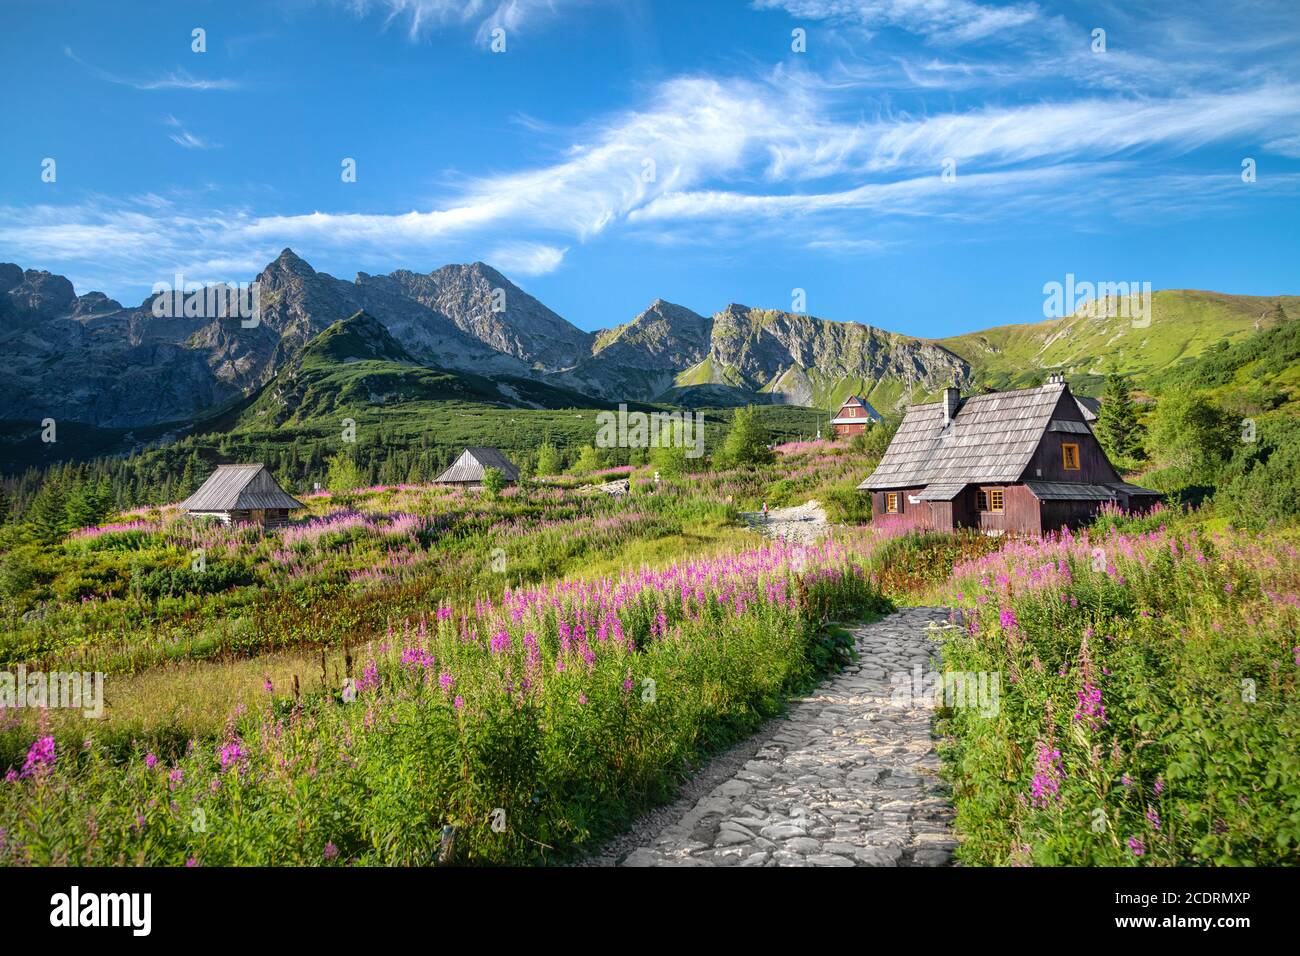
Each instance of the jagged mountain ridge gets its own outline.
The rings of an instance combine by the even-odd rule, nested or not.
[[[691,405],[773,401],[833,408],[849,393],[861,393],[882,411],[898,407],[952,382],[1007,385],[1050,365],[1077,374],[1093,374],[1112,351],[1144,372],[1195,354],[1207,344],[1297,315],[1296,297],[1254,297],[1168,291],[1155,293],[1152,328],[1135,330],[1106,318],[1076,314],[1068,319],[993,328],[937,341],[911,337],[867,325],[732,304],[710,317],[660,299],[627,323],[591,334],[578,329],[486,264],[448,265],[424,275],[400,269],[384,277],[359,273],[353,283],[322,273],[287,248],[258,275],[262,322],[250,329],[231,319],[155,318],[152,297],[130,309],[96,291],[79,296],[65,277],[0,263],[0,345],[9,361],[0,366],[0,419],[31,421],[49,417],[104,427],[126,428],[197,420],[219,407],[251,397],[289,365],[307,344],[336,322],[363,311],[379,322],[412,360],[425,366],[505,380],[542,382],[607,402],[659,400]],[[1153,342],[1178,343],[1153,361]]]

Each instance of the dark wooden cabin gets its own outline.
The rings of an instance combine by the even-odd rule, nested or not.
[[[1159,493],[1123,481],[1093,434],[1082,407],[1061,377],[1055,376],[1042,386],[961,398],[957,388],[947,388],[940,402],[911,406],[876,470],[857,487],[872,494],[873,519],[894,519],[926,529],[979,528],[990,534],[1015,533],[1034,534],[1087,523],[1107,501],[1125,510],[1146,508],[1159,500]]]

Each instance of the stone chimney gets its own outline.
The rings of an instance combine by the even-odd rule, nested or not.
[[[943,406],[944,422],[945,426],[951,423],[956,414],[960,400],[960,392],[958,387],[950,386],[944,389],[943,398]]]

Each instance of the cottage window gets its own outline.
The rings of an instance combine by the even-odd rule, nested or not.
[[[993,489],[979,489],[976,493],[977,510],[981,512],[1004,513],[1004,491],[1000,488]]]
[[[1065,470],[1080,470],[1079,449],[1079,445],[1072,443],[1063,443],[1062,447],[1063,459],[1063,466]]]
[[[886,513],[893,514],[899,513],[899,493],[885,493],[885,509]]]

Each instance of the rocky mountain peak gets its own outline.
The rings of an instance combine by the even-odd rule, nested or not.
[[[15,263],[0,263],[0,292],[6,292],[18,285],[23,281],[23,270]]]

